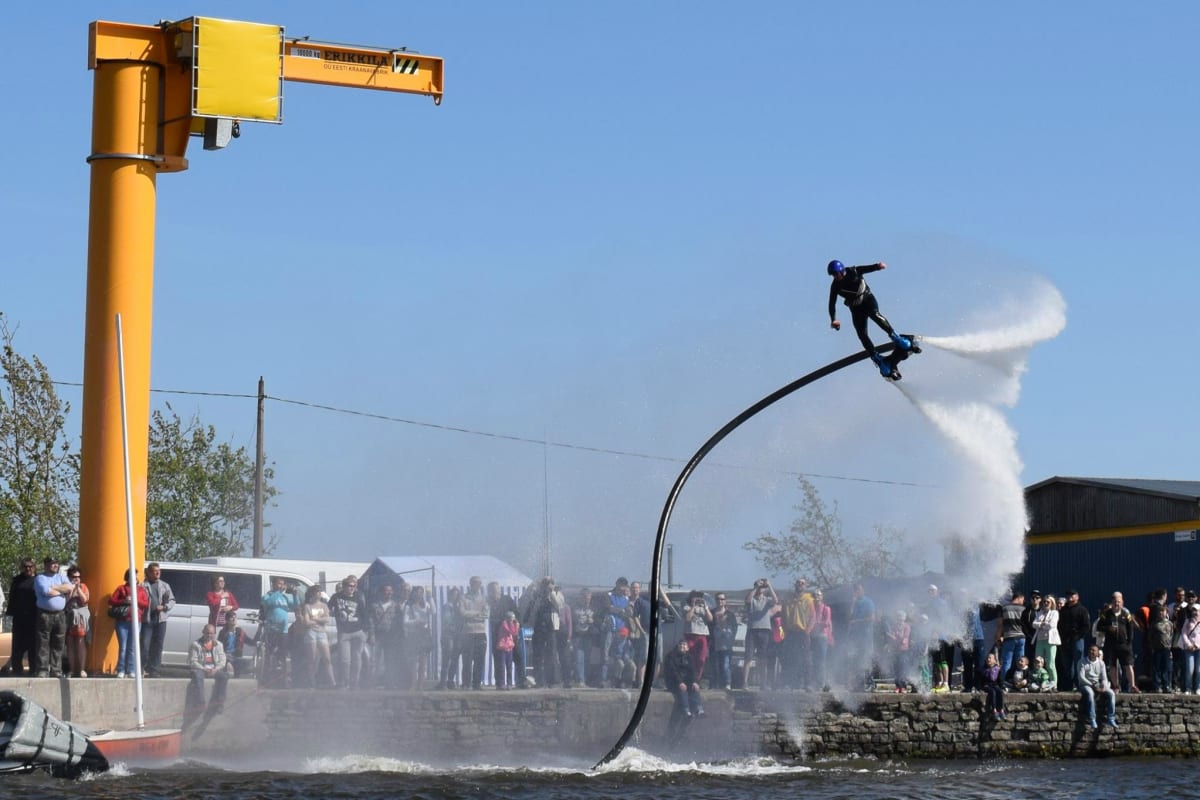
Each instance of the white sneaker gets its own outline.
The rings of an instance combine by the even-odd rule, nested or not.
[[[126,676],[124,672],[119,672],[115,675],[118,679],[125,678]]]
[[[80,673],[80,677],[85,679],[88,675],[86,671],[81,669]]]

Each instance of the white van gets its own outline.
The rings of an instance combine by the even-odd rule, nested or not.
[[[326,596],[332,596],[336,591],[337,584],[349,575],[362,576],[373,562],[330,561],[316,560],[269,558],[237,557],[221,556],[223,557],[206,557],[195,559],[195,563],[214,565],[225,568],[247,568],[257,570],[273,570],[302,575],[314,584],[319,585]]]
[[[186,668],[190,644],[201,636],[204,625],[208,623],[209,611],[205,598],[217,576],[225,577],[225,589],[232,593],[238,604],[238,623],[249,640],[258,632],[260,599],[271,590],[273,579],[279,576],[286,581],[289,592],[295,592],[301,602],[312,581],[300,574],[264,568],[248,568],[195,563],[159,562],[161,577],[171,588],[177,602],[169,617],[161,662],[166,669]]]

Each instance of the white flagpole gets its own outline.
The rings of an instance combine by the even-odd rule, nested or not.
[[[117,354],[119,378],[124,474],[127,539],[128,547],[130,600],[132,629],[131,634],[132,641],[127,646],[133,648],[135,679],[135,710],[137,718],[137,730],[144,730],[142,670],[140,652],[140,622],[138,608],[138,593],[137,568],[135,563],[134,530],[132,503],[127,412],[126,405],[126,391],[121,316],[118,312],[116,319]]]

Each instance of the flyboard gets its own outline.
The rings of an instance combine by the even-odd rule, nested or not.
[[[660,518],[653,550],[650,578],[650,627],[647,633],[647,664],[654,665],[657,655],[660,603],[660,585],[659,578],[668,527],[673,508],[687,480],[701,462],[720,442],[741,425],[773,404],[815,381],[874,356],[864,350],[826,365],[784,386],[760,400],[739,414],[709,438],[689,460],[677,478],[668,495]],[[595,766],[600,767],[616,758],[636,732],[647,708],[652,691],[655,669],[646,669],[637,703],[629,723],[616,743]],[[919,353],[919,335],[903,334],[910,344],[907,349],[894,342],[876,348],[875,355],[899,363],[913,353]],[[894,353],[899,348],[903,354]]]
[[[903,378],[898,367],[900,362],[905,360],[911,355],[921,353],[920,336],[913,334],[894,334],[892,338],[893,344],[890,354],[884,354],[885,348],[879,348],[871,355],[871,359],[879,369],[882,376],[887,380],[897,381]]]

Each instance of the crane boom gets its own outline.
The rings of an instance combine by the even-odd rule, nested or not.
[[[283,78],[290,81],[420,94],[432,96],[436,104],[440,104],[443,92],[443,58],[400,50],[320,42],[307,39],[293,39],[284,41]]]

